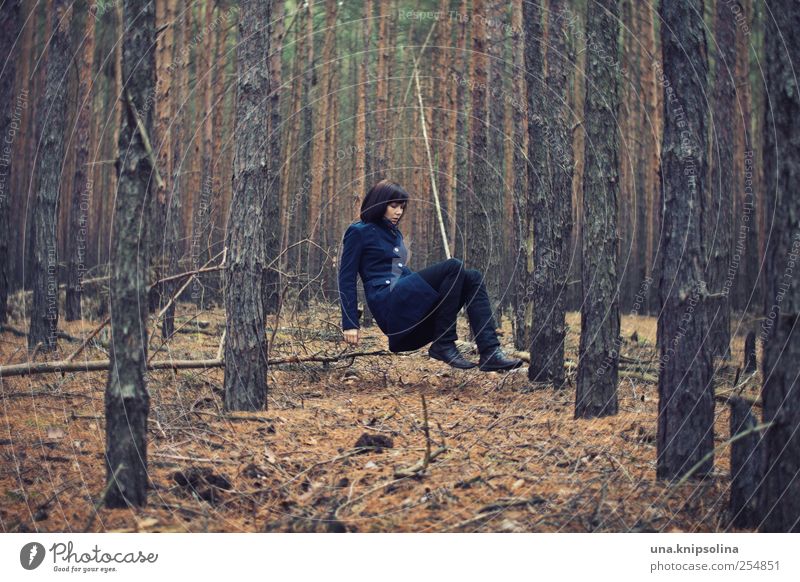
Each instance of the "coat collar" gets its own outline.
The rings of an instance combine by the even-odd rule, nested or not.
[[[397,235],[399,232],[399,228],[395,224],[385,217],[382,217],[380,223],[383,227],[387,229],[393,234]]]

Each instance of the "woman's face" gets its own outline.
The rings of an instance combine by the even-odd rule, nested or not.
[[[384,217],[391,221],[393,224],[397,224],[401,217],[404,211],[405,203],[401,202],[392,201],[387,205]]]

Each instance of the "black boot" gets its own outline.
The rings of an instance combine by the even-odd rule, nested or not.
[[[455,368],[464,369],[474,368],[477,365],[463,357],[461,353],[456,349],[455,343],[450,342],[443,345],[435,343],[431,344],[428,352],[430,357],[444,362]]]
[[[509,358],[499,347],[491,351],[480,356],[479,365],[479,369],[483,371],[502,371],[515,369],[521,367],[523,364],[522,360],[515,358]]]

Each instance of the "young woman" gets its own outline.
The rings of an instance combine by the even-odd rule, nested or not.
[[[390,351],[398,352],[415,350],[430,342],[429,355],[454,367],[465,369],[476,366],[461,355],[455,346],[457,314],[464,304],[480,354],[479,367],[485,371],[509,370],[523,365],[521,360],[507,357],[500,348],[487,292],[479,271],[465,268],[461,260],[449,259],[414,273],[407,265],[409,254],[398,226],[409,199],[408,193],[397,184],[384,180],[371,188],[361,203],[360,221],[350,225],[345,232],[339,268],[339,291],[341,304],[343,336],[349,344],[357,345],[359,340],[359,316],[357,306],[357,274],[361,277],[368,305],[380,329],[388,336]]]

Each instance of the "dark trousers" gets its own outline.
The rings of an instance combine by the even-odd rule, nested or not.
[[[417,272],[426,282],[439,292],[439,301],[433,310],[434,324],[434,343],[443,345],[456,340],[456,321],[459,310],[466,305],[468,319],[480,353],[488,353],[500,346],[496,334],[496,326],[492,313],[489,298],[480,271],[473,269],[465,269],[462,261],[458,259],[449,259],[430,266]]]

